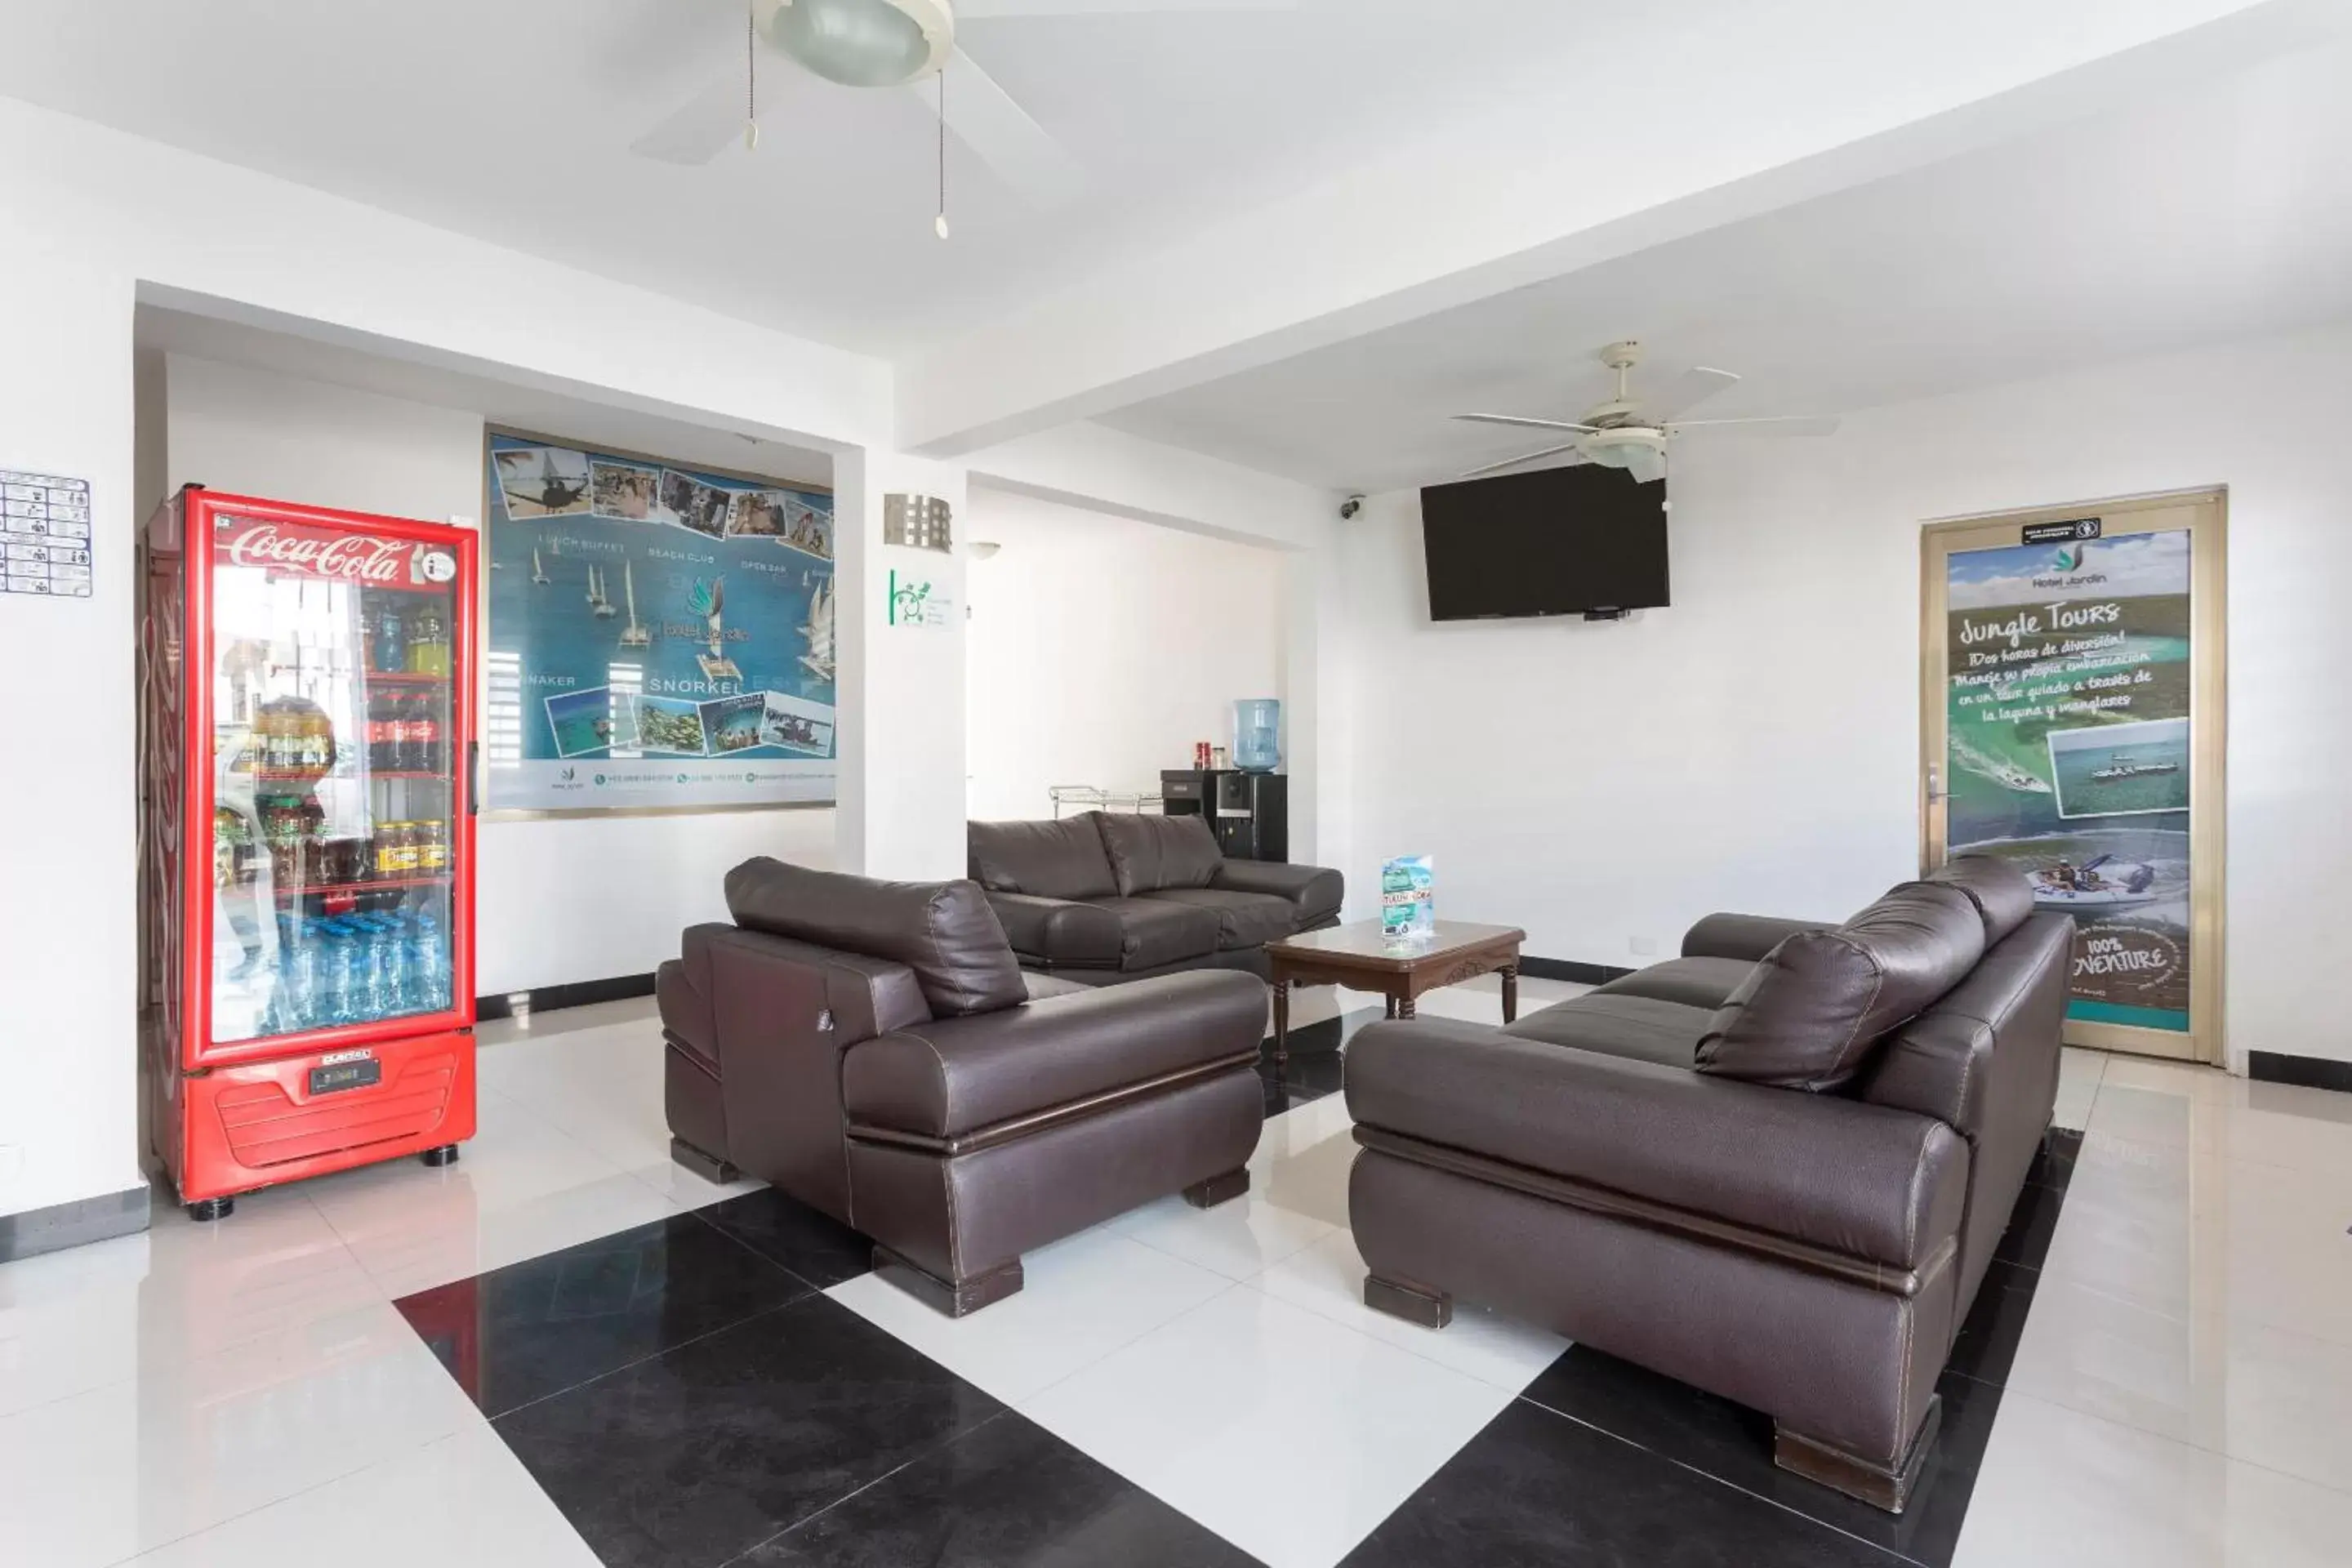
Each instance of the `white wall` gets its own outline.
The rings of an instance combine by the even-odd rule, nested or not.
[[[757,853],[826,867],[834,858],[834,813],[797,810],[485,823],[479,828],[478,989],[483,994],[646,973],[675,952],[682,926],[725,916],[720,883],[726,869]],[[477,414],[174,353],[164,371],[168,486],[198,481],[216,489],[440,521],[481,512],[483,418]]]
[[[2228,1040],[2233,1058],[2256,1048],[2352,1060],[2334,968],[2352,853],[2341,797],[2352,770],[2352,723],[2340,673],[2352,660],[2352,329],[2147,361],[1864,413],[1830,440],[1692,445],[1676,459],[1673,521],[1674,605],[1625,624],[1431,625],[1427,620],[1415,495],[1377,497],[1345,539],[1343,573],[1361,656],[1351,664],[1352,884],[1389,854],[1433,852],[1444,913],[1524,924],[1531,954],[1624,966],[1647,962],[1637,938],[1669,954],[1690,921],[1712,909],[1839,916],[1916,868],[1918,523],[1934,518],[2216,484],[2230,486]],[[2252,397],[2260,414],[2214,420],[2215,395]]]
[[[0,856],[9,897],[0,906],[0,1214],[27,1211],[141,1185],[135,1055],[135,900],[131,553],[141,466],[134,456],[133,310],[140,298],[310,323],[320,332],[401,345],[417,362],[457,362],[552,389],[607,389],[607,402],[830,449],[889,439],[888,367],[289,184],[0,100],[0,211],[13,239],[0,255],[0,331],[8,369],[0,378],[0,464],[85,475],[94,483],[95,595],[86,601],[0,602],[0,662],[40,714],[37,758],[0,770],[0,818],[15,826]],[[511,980],[531,984],[562,953],[554,945],[520,962]]]
[[[1090,784],[1119,791],[1155,791],[1160,769],[1188,766],[1194,740],[1231,746],[1234,698],[1281,695],[1285,588],[1283,554],[975,486],[962,527],[964,540],[996,542],[1000,553],[969,564],[968,762],[970,814],[983,821],[1051,816],[1049,788],[1057,784]]]

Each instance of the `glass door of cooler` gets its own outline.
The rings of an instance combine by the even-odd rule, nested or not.
[[[382,574],[383,580],[313,574],[334,552],[239,547],[248,520],[217,520],[210,587],[212,771],[209,1037],[225,1047],[450,1011],[454,997],[462,737],[457,692],[461,584],[455,570]]]

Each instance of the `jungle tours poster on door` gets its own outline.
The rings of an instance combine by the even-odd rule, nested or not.
[[[2000,854],[2029,875],[2038,907],[2070,913],[2077,921],[2071,1018],[2185,1032],[2190,1022],[2191,534],[2182,530],[2100,537],[2097,519],[2034,528],[2037,542],[1951,554],[1948,565],[1948,848]]]

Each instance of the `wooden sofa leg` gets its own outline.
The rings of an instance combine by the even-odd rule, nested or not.
[[[672,1161],[714,1184],[729,1184],[742,1179],[742,1172],[724,1158],[711,1153],[674,1135],[669,1142]]]
[[[1907,1452],[1892,1467],[1862,1458],[1775,1425],[1775,1465],[1885,1511],[1898,1515],[1905,1510],[1940,1427],[1941,1395],[1934,1395]]]
[[[1453,1311],[1453,1297],[1444,1293],[1432,1293],[1368,1274],[1363,1291],[1366,1306],[1416,1325],[1433,1330],[1443,1329],[1450,1322]]]
[[[884,1246],[877,1245],[873,1257],[876,1274],[950,1318],[962,1318],[1021,1291],[1025,1279],[1022,1264],[1018,1258],[995,1268],[959,1282],[941,1279]]]
[[[1247,1168],[1240,1168],[1194,1184],[1182,1189],[1182,1196],[1195,1208],[1207,1209],[1241,1196],[1250,1191],[1251,1178]]]

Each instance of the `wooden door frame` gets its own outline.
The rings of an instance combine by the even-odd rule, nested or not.
[[[1920,863],[1924,872],[1945,858],[1948,737],[1948,557],[1960,550],[2014,546],[2025,525],[2094,517],[2103,520],[2103,538],[2129,532],[2133,515],[2210,507],[2192,530],[2190,584],[2191,792],[2190,798],[2190,1028],[2185,1036],[2130,1025],[2069,1019],[2064,1037],[2068,1044],[2222,1065],[2229,1061],[2225,1035],[2226,672],[2228,491],[2216,486],[1967,516],[1927,522],[1921,526],[1921,707],[1919,789]]]

